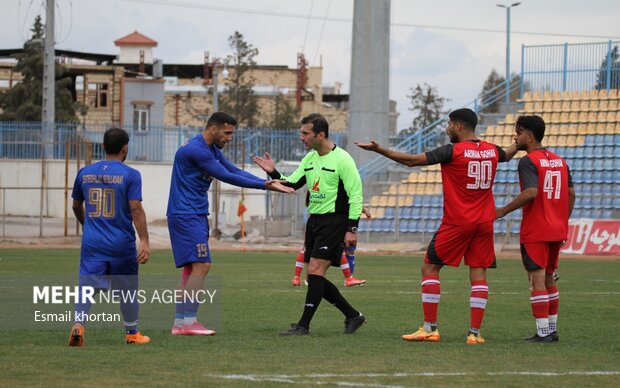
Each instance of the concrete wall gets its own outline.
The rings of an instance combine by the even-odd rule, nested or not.
[[[0,160],[0,214],[4,205],[5,215],[32,216],[39,216],[40,202],[42,169],[40,161],[11,160]],[[149,221],[165,218],[172,168],[171,163],[151,164],[136,162],[127,163],[141,172],[142,178],[143,205]],[[46,166],[46,172],[47,180],[44,204],[44,216],[63,218],[65,210],[65,161],[47,161]],[[222,183],[220,201],[220,224],[232,226],[238,224],[237,210],[242,189]],[[244,218],[248,220],[253,216],[263,219],[266,213],[266,191],[250,189],[245,189],[245,204],[247,211]],[[69,217],[73,217],[71,206],[71,191],[77,171],[76,161],[71,161],[68,170],[68,194],[67,209]],[[260,177],[266,176],[260,169],[253,167],[245,169]],[[213,209],[212,198],[213,185],[209,193],[210,208]],[[272,197],[282,194],[271,193]]]

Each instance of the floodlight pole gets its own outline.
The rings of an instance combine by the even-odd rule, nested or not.
[[[506,103],[510,103],[510,83],[511,79],[510,70],[510,28],[511,8],[517,6],[521,4],[519,1],[510,5],[496,4],[498,7],[506,9],[506,18],[507,22],[506,27],[506,71],[505,75],[506,89],[506,95],[505,99]]]

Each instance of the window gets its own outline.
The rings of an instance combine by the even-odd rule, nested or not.
[[[108,83],[88,83],[88,94],[89,106],[93,108],[100,108],[107,109],[108,105]]]
[[[143,132],[148,131],[149,128],[150,110],[149,106],[143,105],[134,105],[133,116],[133,127],[134,131]]]

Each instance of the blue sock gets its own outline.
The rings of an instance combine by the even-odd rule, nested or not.
[[[348,262],[351,273],[352,274],[354,273],[355,265],[355,254],[356,246],[345,247],[345,256]]]

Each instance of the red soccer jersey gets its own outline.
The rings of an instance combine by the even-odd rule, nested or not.
[[[520,243],[534,242],[561,241],[567,239],[569,212],[569,205],[568,190],[572,183],[568,167],[565,161],[559,156],[545,149],[540,149],[531,152],[520,160],[518,170],[521,189],[537,188],[538,192],[534,200],[523,207],[523,217],[521,225],[520,238]]]
[[[496,172],[498,162],[505,162],[505,154],[503,150],[495,145],[484,141],[465,141],[440,147],[426,154],[429,164],[441,163],[444,198],[444,208],[443,223],[458,225],[473,223],[481,223],[495,220],[495,205],[492,193],[492,187]]]

